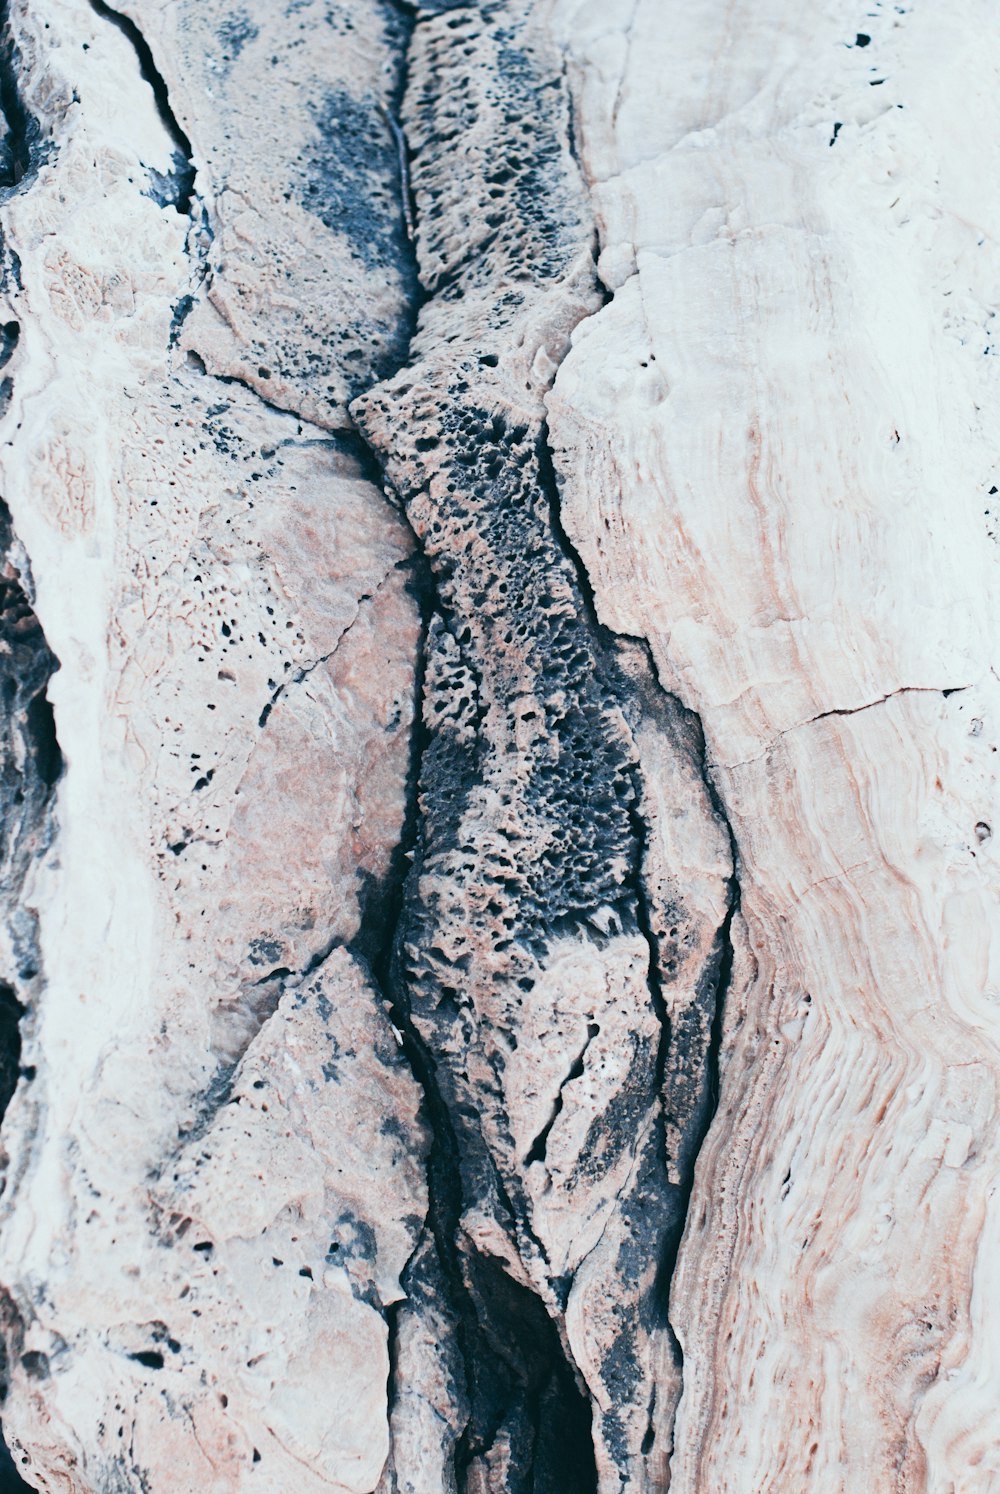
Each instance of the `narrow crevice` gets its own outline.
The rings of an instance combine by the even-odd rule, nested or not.
[[[502,1435],[513,1439],[511,1454],[528,1488],[584,1494],[597,1487],[588,1408],[554,1322],[540,1296],[516,1282],[500,1261],[460,1244],[462,1214],[468,1204],[461,1128],[468,1126],[454,1092],[453,1075],[440,1071],[440,1060],[414,1019],[405,940],[420,901],[419,886],[427,826],[420,794],[441,792],[431,786],[438,770],[427,770],[427,754],[441,748],[422,713],[430,636],[434,625],[447,634],[473,679],[478,669],[466,650],[466,632],[440,582],[449,564],[440,556],[421,562],[422,638],[407,814],[389,886],[381,888],[357,944],[387,1002],[410,1066],[422,1088],[431,1141],[428,1174],[429,1205],[427,1222],[444,1282],[444,1297],[456,1322],[455,1345],[462,1368],[468,1415],[452,1455],[457,1489],[482,1476],[482,1460]],[[515,1211],[493,1160],[483,1156],[493,1195],[513,1223],[525,1224],[523,1209]],[[402,208],[411,244],[420,226],[410,222],[409,152],[400,129]],[[414,331],[424,304],[433,296],[447,299],[445,286],[417,284],[411,312]],[[393,483],[385,471],[383,484],[391,495]],[[384,472],[375,444],[370,450]],[[400,100],[409,80],[400,79]],[[404,1272],[404,1290],[414,1286]],[[400,366],[409,367],[409,351]],[[423,6],[424,18],[435,12]]]
[[[262,710],[258,719],[258,727],[264,728],[277,702],[291,690],[305,681],[320,667],[334,657],[358,622],[364,606],[378,596],[390,576],[396,571],[413,569],[413,561],[408,558],[394,564],[372,589],[358,597],[354,616],[345,624],[330,649],[308,664],[302,666],[275,688]]]
[[[408,884],[416,876],[422,821],[420,792],[423,758],[431,737],[421,715],[428,635],[433,618],[442,614],[430,567],[420,558],[410,586],[420,607],[422,625],[415,686],[415,711],[404,822],[387,877],[367,903],[363,925],[350,949],[365,963],[375,987],[385,1000],[409,1066],[422,1090],[431,1143],[427,1174],[429,1206],[426,1223],[434,1242],[450,1309],[457,1322],[457,1346],[465,1375],[465,1394],[472,1412],[454,1454],[457,1488],[463,1490],[471,1462],[490,1449],[516,1397],[518,1381],[527,1381],[523,1396],[540,1373],[518,1349],[524,1337],[544,1343],[556,1334],[540,1301],[508,1278],[497,1264],[484,1260],[475,1262],[476,1292],[464,1272],[457,1246],[463,1202],[460,1151],[453,1118],[442,1093],[436,1057],[417,1030],[411,1014],[402,940]],[[495,1327],[482,1323],[484,1299],[490,1299]],[[543,1364],[551,1359],[554,1345],[533,1357]],[[403,1273],[402,1285],[410,1296],[409,1265]],[[395,1354],[393,1317],[390,1326],[390,1358]],[[500,1324],[509,1332],[510,1344],[503,1343]]]
[[[657,1267],[657,1294],[683,1385],[683,1350],[669,1320],[669,1295],[692,1196],[697,1159],[718,1108],[720,1088],[720,1063],[726,1002],[732,978],[734,956],[731,929],[740,906],[739,854],[735,836],[708,762],[701,719],[661,684],[647,639],[615,633],[599,620],[595,592],[588,571],[563,526],[559,488],[547,425],[543,429],[544,454],[541,468],[550,500],[553,533],[564,557],[571,563],[591,628],[604,649],[613,653],[618,640],[640,649],[648,675],[665,706],[684,724],[686,737],[694,743],[694,761],[713,812],[728,839],[733,870],[728,882],[725,914],[717,936],[717,961],[713,982],[711,1027],[705,1058],[706,1093],[698,1115],[693,1115],[684,1140],[684,1156],[675,1159],[680,1179],[673,1197],[674,1217],[664,1235]],[[648,826],[642,810],[643,796],[639,767],[633,773],[634,794],[631,817],[639,864],[632,883],[640,929],[649,948],[648,989],[661,1028],[656,1067],[657,1092],[661,1097],[661,1126],[665,1125],[665,1078],[672,1033],[661,984],[658,947],[643,872]],[[652,1446],[654,1399],[651,1405],[647,1440]],[[660,1142],[666,1150],[665,1131]],[[605,294],[604,306],[613,298]]]
[[[151,88],[160,118],[173,142],[173,170],[162,174],[147,167],[156,198],[161,206],[172,205],[183,215],[190,215],[196,175],[191,144],[172,109],[166,82],[157,68],[150,48],[137,24],[123,13],[110,7],[104,0],[89,0],[94,13],[116,27],[126,38],[135,52],[142,78]]]
[[[21,1061],[34,1007],[43,985],[36,915],[23,904],[24,885],[32,863],[47,850],[55,833],[54,798],[64,765],[46,688],[58,665],[35,614],[33,587],[26,556],[16,539],[7,503],[0,499],[0,911],[14,963],[0,977],[0,1127],[19,1084],[32,1084],[36,1068]],[[3,139],[0,145],[0,203],[34,177],[47,152],[38,123],[25,106],[21,91],[21,58],[13,36],[9,0],[0,2],[0,109],[3,119]],[[8,1395],[8,1362],[20,1354],[23,1326],[15,1303],[0,1287],[0,1408]],[[32,1489],[23,1479],[0,1431],[0,1487],[11,1494]],[[20,289],[20,265],[16,255],[0,240],[4,288]],[[20,338],[20,325],[13,321],[3,326],[0,367],[12,358]],[[0,1193],[8,1187],[6,1150],[0,1129]],[[0,386],[4,415],[11,401],[12,383],[8,376]]]
[[[928,686],[900,687],[860,706],[843,708],[832,708],[805,719],[783,729],[758,752],[749,758],[717,764],[730,771],[759,762],[771,752],[783,738],[821,721],[836,718],[844,718],[866,713],[900,696],[914,694],[941,695],[944,699],[973,687],[969,683],[959,686]]]
[[[3,123],[3,137],[0,143],[0,200],[36,171],[44,158],[45,148],[38,122],[25,107],[20,88],[21,59],[12,30],[9,0],[0,0],[0,111]]]
[[[290,407],[281,405],[270,400],[251,384],[237,375],[216,373],[210,370],[199,353],[190,348],[185,351],[184,359],[186,366],[195,373],[223,385],[235,386],[246,391],[257,404],[275,414],[297,422],[301,428],[307,426],[321,432],[324,440],[333,441],[343,438],[349,439],[353,433],[345,431],[330,431],[309,420]],[[192,308],[188,307],[184,313],[185,317]]]
[[[21,1072],[21,1058],[22,1044],[20,1022],[26,1011],[12,986],[0,980],[0,1125],[15,1091]]]
[[[587,1039],[571,1066],[561,1085],[549,1119],[535,1138],[524,1158],[524,1165],[528,1166],[535,1162],[544,1162],[546,1158],[548,1141],[551,1132],[563,1110],[565,1101],[564,1095],[567,1085],[583,1076],[586,1056],[593,1041],[600,1033],[600,1025],[589,1020],[587,1030]]]
[[[970,688],[968,684],[960,686],[942,687],[934,686],[900,687],[874,700],[853,708],[833,708],[822,712],[800,724],[807,725],[833,717],[844,717],[856,715],[873,709],[900,695],[919,693],[941,694],[945,698]]]
[[[411,1011],[402,940],[408,885],[419,876],[419,846],[423,817],[420,802],[422,764],[431,737],[421,715],[428,636],[432,620],[443,612],[429,565],[419,557],[410,585],[421,611],[422,626],[415,687],[415,712],[404,823],[386,879],[368,896],[361,930],[349,948],[362,961],[387,1005],[409,1066],[421,1088],[431,1141],[427,1175],[429,1204],[426,1224],[433,1239],[450,1309],[457,1322],[457,1348],[465,1373],[465,1393],[471,1414],[453,1454],[457,1487],[464,1490],[471,1463],[489,1451],[518,1400],[532,1419],[534,1439],[542,1435],[535,1403],[548,1396],[572,1406],[571,1371],[558,1369],[563,1357],[555,1328],[540,1299],[511,1279],[498,1263],[479,1256],[465,1263],[472,1275],[467,1278],[457,1244],[464,1203],[460,1149],[452,1114],[442,1092],[435,1056],[416,1028]],[[587,1492],[590,1474],[574,1466],[570,1451],[571,1483],[542,1486]],[[571,1428],[572,1416],[566,1427],[570,1447],[589,1435],[589,1427]],[[395,1353],[396,1317],[389,1318],[391,1359]],[[410,1296],[407,1266],[401,1281]]]

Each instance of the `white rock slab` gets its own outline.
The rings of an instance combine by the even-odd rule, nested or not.
[[[714,779],[734,832],[754,980],[728,1007],[719,1110],[701,1158],[670,1306],[685,1355],[671,1488],[716,1491],[992,1488],[999,1477],[996,1414],[978,1391],[999,1335],[985,1283],[994,1253],[989,1218],[998,1174],[996,953],[998,874],[992,847],[997,795],[996,544],[992,517],[998,370],[992,334],[997,275],[992,201],[976,185],[993,173],[995,27],[975,2],[944,12],[767,5],[689,6],[665,24],[661,7],[564,5],[582,155],[601,231],[600,270],[613,299],[579,328],[548,405],[567,528],[592,577],[599,614],[614,629],[648,638],[664,684],[702,717]]]

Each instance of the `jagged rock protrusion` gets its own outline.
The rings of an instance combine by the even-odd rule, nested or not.
[[[635,660],[594,625],[556,525],[545,442],[544,397],[573,326],[600,304],[591,255],[593,231],[568,143],[571,128],[560,60],[525,6],[513,3],[423,17],[414,32],[403,115],[410,151],[423,305],[406,369],[352,403],[351,411],[378,454],[430,564],[439,596],[424,684],[425,747],[420,780],[421,823],[399,936],[396,978],[414,1028],[429,1052],[454,1138],[459,1194],[449,1241],[475,1313],[462,1340],[471,1412],[456,1454],[461,1488],[565,1488],[541,1449],[559,1426],[563,1461],[578,1457],[574,1488],[651,1489],[669,1451],[672,1395],[655,1391],[673,1356],[662,1269],[679,1241],[693,1160],[690,1138],[706,1125],[706,1069],[731,871],[728,840],[710,804],[693,746]],[[541,1308],[551,1320],[552,1387],[532,1369]],[[579,1416],[574,1380],[587,1391],[594,1426]]]

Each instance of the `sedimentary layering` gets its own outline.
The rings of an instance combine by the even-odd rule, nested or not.
[[[983,0],[931,17],[874,7],[549,0],[395,4],[388,0],[13,0],[4,9],[0,803],[0,1290],[4,1435],[27,1487],[68,1493],[355,1494],[734,1494],[1000,1490],[994,1275],[1000,1113],[995,810],[1000,691],[993,660],[996,231],[980,187],[991,175],[996,29]]]
[[[567,532],[590,576],[602,622],[648,640],[660,679],[703,721],[711,775],[732,825],[753,968],[745,996],[729,1005],[719,1112],[702,1153],[669,1314],[685,1355],[671,1487],[687,1490],[974,1490],[1000,1487],[997,1408],[984,1402],[1000,1338],[988,1283],[995,1266],[995,1195],[998,1166],[997,806],[996,547],[992,518],[998,385],[992,326],[997,289],[996,212],[968,172],[995,120],[996,18],[976,3],[936,15],[895,8],[767,4],[686,7],[669,29],[653,4],[566,10],[565,40],[578,88],[581,150],[601,230],[600,272],[613,300],[579,328],[548,407]]]

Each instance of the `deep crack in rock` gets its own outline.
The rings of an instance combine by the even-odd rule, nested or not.
[[[621,1294],[640,1305],[641,1333],[667,1332],[666,1286],[684,1220],[694,1156],[708,1123],[712,1035],[716,1036],[726,920],[703,976],[695,1032],[673,1035],[675,1079],[693,1063],[692,1094],[672,1096],[676,1182],[669,1182],[661,1091],[671,1037],[659,988],[661,959],[644,894],[642,792],[630,727],[643,691],[622,672],[611,637],[598,628],[557,518],[541,398],[557,362],[543,345],[600,305],[592,264],[592,229],[576,205],[560,62],[535,52],[528,21],[515,6],[418,19],[404,108],[416,205],[416,238],[425,294],[408,368],[351,406],[427,554],[437,589],[426,674],[419,826],[401,914],[392,984],[425,1090],[434,1095],[436,1145],[448,1153],[438,1189],[437,1247],[469,1296],[460,1316],[471,1414],[454,1459],[460,1489],[474,1473],[504,1488],[596,1488],[589,1418],[573,1410],[580,1381],[565,1316],[578,1265],[552,1261],[524,1165],[542,1168],[567,1086],[580,1080],[602,1024],[586,1013],[585,1039],[551,1101],[544,1126],[523,1149],[513,1135],[505,1075],[532,1034],[519,1009],[535,1001],[544,1020],[544,965],[561,941],[580,942],[596,965],[620,946],[644,950],[625,986],[640,1003],[629,1071],[593,1116],[572,1168],[573,1186],[597,1191],[616,1165],[628,1172],[610,1192],[624,1232],[608,1270]],[[648,1421],[635,1430],[640,1371],[630,1321],[621,1317],[599,1374],[612,1406],[596,1436],[625,1484],[651,1449]],[[533,1297],[552,1321],[551,1373],[568,1375],[555,1401],[521,1362],[501,1377],[485,1352],[505,1316],[507,1341],[529,1343],[532,1333],[516,1304]],[[556,1422],[563,1426],[560,1468],[532,1461]],[[516,326],[527,346],[519,384],[508,362]],[[526,136],[527,99],[555,102]]]
[[[147,166],[151,184],[151,194],[160,206],[173,206],[181,214],[191,213],[196,174],[192,154],[191,142],[179,123],[171,105],[166,81],[157,67],[150,47],[141,30],[130,17],[101,0],[89,0],[93,11],[121,31],[134,49],[142,77],[152,91],[160,117],[174,143],[173,169],[165,175]]]
[[[663,1454],[651,1344],[671,1333],[666,1302],[697,1151],[712,1113],[732,903],[699,972],[687,1027],[666,1004],[684,919],[646,886],[655,827],[639,736],[652,730],[689,766],[696,729],[660,698],[646,661],[598,625],[586,574],[561,529],[543,402],[573,326],[603,304],[593,269],[593,231],[571,155],[572,123],[561,58],[533,31],[529,6],[483,7],[421,6],[408,48],[404,125],[383,109],[398,161],[400,232],[388,231],[363,251],[405,258],[416,241],[421,282],[407,364],[353,401],[352,414],[406,514],[423,557],[412,570],[424,620],[417,682],[424,713],[413,734],[409,811],[387,875],[363,889],[359,932],[346,946],[386,999],[407,1060],[422,1088],[431,1132],[428,1223],[402,1276],[409,1302],[382,1308],[390,1332],[390,1419],[413,1378],[407,1325],[437,1315],[450,1330],[435,1347],[444,1384],[441,1473],[460,1490],[588,1491],[614,1467],[622,1488],[642,1488],[646,1462]],[[92,8],[128,36],[177,151],[157,200],[188,213],[195,188],[191,144],[170,107],[167,86],[136,23],[97,0]],[[336,937],[295,975],[282,965],[259,978],[258,1029],[342,947]],[[246,1043],[210,1085],[185,1147],[209,1133],[242,1073]],[[261,365],[257,377],[213,371],[281,413],[296,406],[260,393],[271,374]],[[341,99],[321,129],[332,130],[346,110],[352,139],[369,115]],[[187,335],[193,297],[175,311],[172,341]],[[260,727],[290,682],[305,678],[308,667],[272,691]],[[194,333],[186,355],[205,368]],[[144,1348],[128,1356],[150,1368]]]

